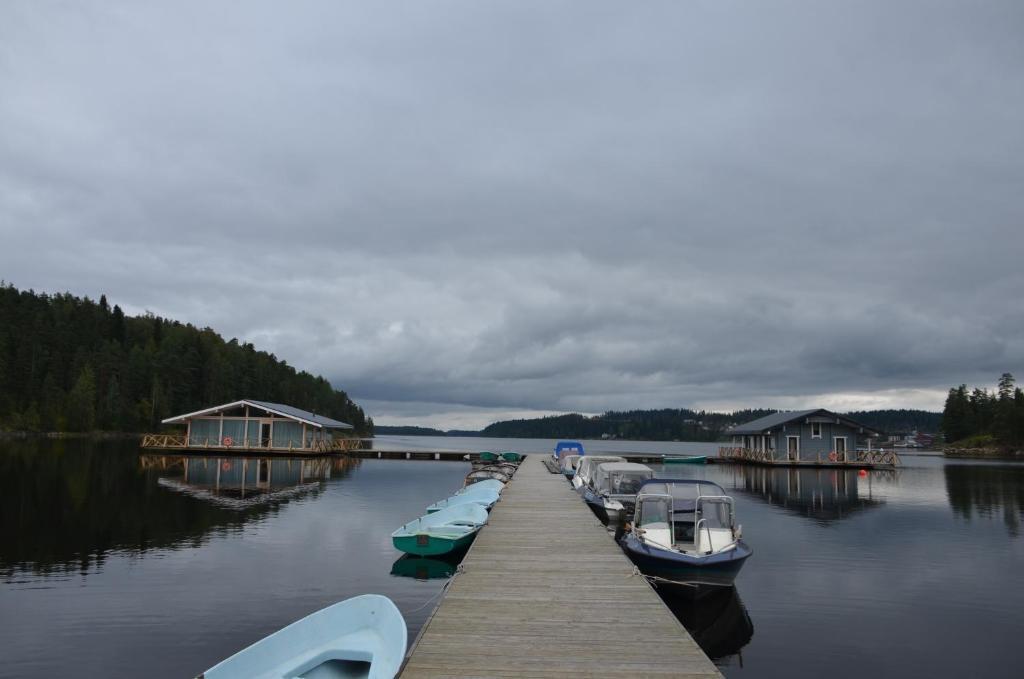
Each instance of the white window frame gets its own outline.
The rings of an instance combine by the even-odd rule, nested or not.
[[[811,439],[822,439],[822,427],[820,422],[811,422]],[[817,433],[814,432],[817,427]]]

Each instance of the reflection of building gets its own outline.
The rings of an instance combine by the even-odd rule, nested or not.
[[[883,502],[872,497],[870,476],[860,479],[856,470],[826,469],[773,468],[760,466],[735,466],[732,482],[734,487],[742,492],[761,499],[769,504],[786,508],[808,517],[826,521],[842,519],[855,512],[867,508],[881,505]],[[866,489],[859,488],[862,481],[867,485]]]
[[[351,425],[320,415],[286,405],[252,400],[242,400],[162,420],[164,424],[186,425],[185,435],[150,434],[143,438],[142,448],[206,450],[215,449],[250,451],[264,451],[313,454],[332,452],[349,448],[347,444],[356,440],[341,434],[354,429]]]
[[[307,458],[279,458],[213,457],[143,455],[141,459],[144,468],[154,468],[167,471],[158,478],[158,483],[163,487],[226,507],[239,508],[286,498],[318,488],[321,482],[331,478],[334,471],[348,472],[359,460],[329,457]]]
[[[880,433],[847,417],[822,409],[810,410],[775,413],[731,428],[725,433],[732,438],[733,447],[725,449],[720,454],[724,457],[766,463],[807,463],[886,462],[873,456],[872,446],[874,438]],[[867,452],[857,453],[859,439],[865,439]]]

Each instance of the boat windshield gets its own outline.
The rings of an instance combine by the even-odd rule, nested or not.
[[[643,482],[651,477],[651,473],[637,472],[620,472],[610,474],[610,492],[613,494],[626,494],[635,495]]]
[[[660,525],[667,526],[670,521],[670,498],[663,496],[645,497],[638,504],[636,509],[637,525],[642,528],[650,526],[656,526]]]
[[[732,502],[727,498],[703,498],[699,504],[701,518],[705,521],[707,528],[714,529],[731,529],[733,522]]]

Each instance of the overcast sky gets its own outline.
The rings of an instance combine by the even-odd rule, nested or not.
[[[474,427],[512,415],[650,407],[941,407],[946,388],[958,382],[993,384],[1001,371],[1024,372],[1024,2],[1003,2],[550,2],[55,2],[6,0],[0,11],[0,277],[20,287],[107,297],[132,312],[152,311],[250,341],[348,391],[379,423]]]

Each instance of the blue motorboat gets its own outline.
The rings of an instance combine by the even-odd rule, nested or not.
[[[580,441],[570,440],[563,440],[556,443],[553,453],[553,457],[556,463],[561,461],[562,456],[571,454],[583,456],[585,454],[583,445]]]
[[[300,677],[316,677],[320,679],[339,679],[343,677],[366,677],[370,679],[391,679],[398,673],[405,655],[407,643],[407,628],[401,613],[389,598],[379,595],[370,594],[355,597],[329,606],[283,628],[224,660],[200,675],[204,679],[286,679]]]
[[[704,480],[652,479],[642,484],[637,494],[633,520],[620,539],[620,544],[643,573],[686,584],[730,586],[752,551],[741,538],[741,528],[736,524],[734,502],[719,485]]]

